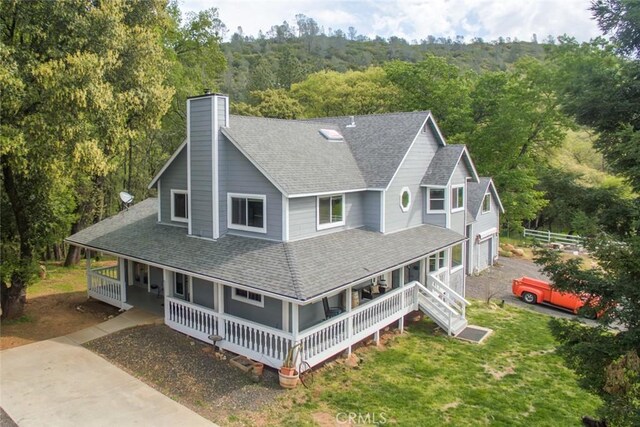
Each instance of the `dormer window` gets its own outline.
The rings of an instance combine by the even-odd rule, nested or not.
[[[486,195],[485,193],[482,203],[482,214],[489,213],[491,210],[491,197],[489,193],[487,193]]]
[[[460,185],[452,187],[451,192],[451,212],[456,212],[460,211],[464,209],[464,185]]]
[[[441,213],[445,212],[445,188],[427,188],[427,213]]]
[[[185,190],[179,190],[171,189],[171,220],[177,222],[188,222],[188,192]]]
[[[330,196],[319,196],[317,200],[317,217],[318,221],[317,225],[317,229],[323,229],[345,225],[344,216],[344,195],[332,195]]]
[[[228,219],[227,223],[229,229],[266,233],[266,197],[262,195],[246,194],[228,193]]]

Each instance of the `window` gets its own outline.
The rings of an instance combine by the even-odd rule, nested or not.
[[[317,204],[317,215],[318,221],[317,228],[322,229],[344,225],[344,195],[333,195],[331,196],[319,196]]]
[[[464,186],[458,186],[452,187],[451,196],[451,208],[452,212],[460,211],[464,209]]]
[[[452,247],[451,250],[451,270],[458,269],[462,267],[463,259],[462,261],[463,255],[463,247],[462,243]]]
[[[171,220],[179,222],[188,222],[188,192],[185,190],[176,190],[172,189],[171,192]]]
[[[445,189],[428,188],[428,197],[427,212],[444,212],[445,208]]]
[[[228,193],[228,228],[249,231],[266,233],[266,227],[265,223],[266,213],[266,197],[263,195],[253,195]]]
[[[441,251],[428,257],[428,273],[435,272],[444,268],[446,260],[446,251]]]
[[[409,189],[410,188],[404,187],[401,192],[400,197],[400,205],[401,209],[404,213],[408,211],[411,204],[411,193]]]
[[[486,193],[484,197],[482,203],[482,214],[487,213],[491,211],[491,201],[490,194]]]
[[[179,296],[186,299],[186,291],[188,284],[188,276],[180,273],[174,273],[174,295]]]
[[[264,307],[263,299],[261,294],[260,294],[237,288],[233,288],[232,299],[240,301],[261,307]]]

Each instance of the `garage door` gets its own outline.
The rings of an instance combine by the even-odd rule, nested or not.
[[[478,244],[477,261],[477,267],[478,271],[484,270],[491,265],[492,253],[492,238],[482,241]]]

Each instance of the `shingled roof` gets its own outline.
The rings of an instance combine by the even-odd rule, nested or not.
[[[465,150],[465,145],[447,145],[438,149],[428,167],[421,184],[424,185],[429,185],[446,186]]]
[[[469,182],[467,186],[467,208],[472,219],[475,219],[480,211],[483,199],[487,191],[491,191],[501,212],[505,212],[492,180],[490,177],[480,177],[478,182]]]
[[[362,229],[354,229],[293,242],[279,242],[229,235],[214,241],[189,237],[184,228],[157,224],[157,199],[147,199],[120,213],[85,229],[65,239],[70,243],[131,258],[183,272],[246,287],[296,300],[305,301],[342,286],[361,281],[378,273],[419,258],[447,246],[464,240],[464,236],[447,229],[426,225],[387,235]]]

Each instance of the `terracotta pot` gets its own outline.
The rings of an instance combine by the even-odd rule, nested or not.
[[[280,368],[280,372],[281,372],[285,375],[289,376],[294,375],[294,374],[296,371],[296,369],[292,367],[286,367],[284,366]]]
[[[259,362],[254,362],[253,367],[253,373],[256,375],[260,376],[263,374],[264,364]]]
[[[288,389],[292,389],[296,387],[299,380],[299,376],[298,372],[294,369],[294,371],[292,375],[287,375],[283,373],[281,368],[281,370],[279,370],[279,382],[281,386],[282,387]]]

